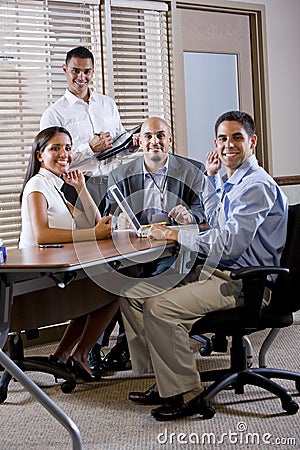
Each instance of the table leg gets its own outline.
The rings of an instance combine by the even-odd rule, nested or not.
[[[58,405],[49,398],[18,366],[4,353],[2,349],[7,339],[10,323],[10,312],[12,300],[13,284],[7,283],[4,277],[0,277],[0,282],[0,363],[6,370],[9,374],[22,384],[25,389],[55,417],[57,421],[67,429],[72,440],[72,450],[82,450],[82,439],[78,427]]]
[[[53,415],[59,423],[65,427],[69,433],[72,440],[72,450],[82,450],[82,440],[81,435],[77,426],[68,416],[64,411],[60,408],[20,369],[3,351],[4,350],[0,349],[0,363],[16,380],[20,382],[29,393],[47,409],[49,413]]]

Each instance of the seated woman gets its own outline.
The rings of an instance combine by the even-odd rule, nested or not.
[[[50,127],[39,132],[34,141],[28,167],[20,197],[21,206],[22,226],[19,244],[19,249],[41,244],[58,243],[66,243],[76,241],[84,241],[108,238],[111,234],[111,217],[101,218],[100,214],[86,187],[83,174],[80,170],[69,171],[72,161],[72,141],[70,133],[66,129],[59,127]],[[107,292],[101,297],[101,289],[99,286],[99,308],[83,316],[71,320],[54,354],[49,357],[50,362],[60,366],[65,366],[83,381],[97,381],[100,377],[100,373],[93,373],[89,367],[87,360],[88,353],[113,317],[119,306],[116,296]],[[76,189],[82,205],[83,211],[68,203],[60,189],[65,181]]]

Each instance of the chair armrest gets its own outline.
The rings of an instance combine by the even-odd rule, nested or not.
[[[250,267],[235,269],[231,271],[230,275],[233,280],[237,280],[241,279],[243,284],[244,303],[245,313],[245,319],[248,329],[257,328],[261,314],[261,310],[265,288],[268,287],[267,276],[273,274],[289,274],[289,269],[281,267],[267,266],[257,266],[255,267]]]
[[[230,274],[231,278],[236,280],[238,279],[242,279],[246,277],[261,277],[266,278],[268,274],[269,275],[272,274],[289,273],[289,269],[288,268],[269,266],[255,266],[253,267],[248,267],[236,269],[233,269]]]

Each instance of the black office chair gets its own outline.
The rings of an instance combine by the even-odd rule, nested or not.
[[[48,357],[44,356],[25,356],[24,351],[23,340],[18,321],[18,326],[9,334],[7,342],[8,348],[8,353],[11,359],[25,372],[41,372],[53,375],[56,381],[63,380],[60,386],[63,393],[71,393],[76,387],[76,376],[66,368],[57,366],[50,362]],[[43,290],[42,295],[45,301],[51,302],[54,310],[61,306],[60,299],[61,299],[60,290],[65,288],[69,285],[74,286],[71,290],[68,287],[69,297],[74,300],[74,291],[76,291],[76,285],[71,284],[75,280],[78,274],[74,271],[64,273],[63,279],[56,277],[52,274],[49,275],[57,286],[47,290],[48,298]],[[0,378],[0,404],[6,400],[8,392],[8,386],[13,376],[5,369]],[[38,328],[24,330],[28,340],[33,340],[39,338],[39,332]],[[36,308],[40,308],[40,304],[36,302],[35,306],[31,305],[32,317],[36,318]],[[17,315],[20,315],[22,308],[17,310]],[[48,316],[50,322],[43,325],[48,325],[52,324],[51,320]]]
[[[224,342],[224,338],[232,336],[232,342],[230,352],[230,368],[226,369],[208,371],[200,373],[202,381],[215,381],[202,393],[200,401],[200,407],[203,418],[208,419],[214,417],[215,409],[210,405],[210,401],[221,391],[230,387],[234,388],[236,394],[242,394],[246,384],[259,386],[280,398],[283,409],[290,415],[297,413],[299,406],[292,398],[289,392],[278,383],[270,379],[283,379],[295,381],[296,388],[300,394],[300,373],[287,370],[263,367],[254,368],[247,365],[247,354],[245,342],[245,337],[255,332],[270,328],[272,328],[262,348],[266,352],[279,329],[293,325],[293,312],[300,309],[299,283],[300,279],[300,204],[289,206],[287,239],[281,262],[281,267],[252,267],[234,270],[230,273],[233,279],[242,279],[244,292],[245,306],[227,310],[217,311],[208,314],[194,324],[190,336],[198,341],[200,336],[206,333],[215,333],[215,342]],[[278,274],[277,280],[272,287],[272,298],[268,307],[261,309],[261,305],[268,274]],[[260,358],[263,366],[265,360],[264,356]]]
[[[74,374],[65,368],[56,366],[50,363],[48,357],[38,356],[24,356],[23,340],[21,334],[22,333],[11,333],[8,339],[8,352],[11,359],[25,372],[43,372],[54,376],[56,383],[60,379],[64,380],[60,387],[63,393],[70,393],[76,388],[76,378]],[[13,376],[6,370],[4,370],[0,379],[0,404],[6,400],[8,392],[8,386]],[[29,340],[38,338],[39,330],[37,329],[25,331],[27,339]]]

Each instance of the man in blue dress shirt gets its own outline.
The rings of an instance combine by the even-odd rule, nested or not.
[[[157,383],[145,392],[130,392],[129,399],[136,403],[162,405],[152,410],[151,414],[158,420],[170,420],[192,415],[197,413],[197,398],[203,390],[195,359],[189,343],[189,333],[194,323],[205,314],[216,310],[232,308],[242,302],[242,282],[231,280],[229,268],[263,265],[279,265],[280,260],[286,237],[288,208],[287,199],[273,179],[258,163],[255,154],[257,139],[254,121],[246,112],[231,111],[221,115],[217,120],[215,126],[215,151],[209,152],[206,159],[207,182],[211,181],[217,190],[207,195],[205,188],[201,194],[207,220],[211,228],[203,232],[183,230],[179,231],[153,224],[150,230],[150,238],[160,240],[171,239],[179,242],[182,247],[208,255],[206,263],[197,281],[147,298],[147,285],[144,281],[144,298],[136,298],[137,289],[141,292],[141,285],[131,289],[121,301],[121,307],[130,351],[133,370],[138,373],[154,372]],[[225,168],[226,174],[221,181],[219,174],[222,164]],[[265,303],[269,300],[270,293],[266,288]]]

